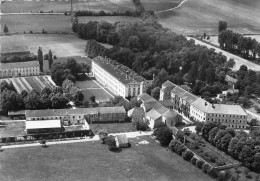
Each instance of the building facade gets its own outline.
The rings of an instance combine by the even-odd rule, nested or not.
[[[39,75],[40,73],[40,69],[39,62],[37,61],[28,61],[30,62],[25,62],[7,63],[0,63],[0,78],[13,77],[26,76]]]
[[[212,104],[199,97],[198,97],[176,85],[167,81],[163,85],[160,94],[160,100],[168,100],[170,95],[170,99],[174,105],[174,109],[188,117],[196,121],[203,122],[209,121],[216,122],[223,124],[235,129],[248,129],[247,120],[247,114],[243,108],[239,105],[214,104]]]
[[[20,46],[16,45],[18,46],[2,46],[0,50],[0,57],[4,57],[17,56],[28,56],[30,55],[30,51],[28,46]]]
[[[92,64],[92,71],[93,75],[104,87],[108,89],[115,95],[125,97],[133,97],[137,96],[145,91],[145,81],[132,77],[125,72],[121,70],[121,69],[114,65],[109,62],[109,61],[111,61],[101,57],[97,57],[93,59]]]

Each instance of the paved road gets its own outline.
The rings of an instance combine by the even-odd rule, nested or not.
[[[100,136],[96,135],[92,138],[90,138],[88,137],[84,139],[76,140],[61,141],[47,142],[47,145],[64,144],[77,143],[93,141],[98,141]],[[141,132],[140,131],[136,132],[132,132],[122,133],[118,133],[108,134],[114,136],[122,134],[126,134],[128,138],[133,138],[141,136],[148,136],[152,134],[152,131],[145,132]],[[39,143],[29,143],[31,144],[14,145],[2,146],[1,149],[17,148],[28,147],[39,146],[43,146]]]
[[[240,66],[242,65],[246,65],[248,68],[249,69],[256,71],[260,71],[260,65],[258,65],[254,63],[242,58],[235,55],[227,52],[219,48],[217,48],[213,46],[198,40],[190,37],[186,37],[188,40],[193,39],[195,42],[195,44],[200,44],[198,45],[206,46],[206,47],[215,49],[215,52],[220,53],[220,52],[227,57],[228,61],[231,58],[233,58],[236,64],[235,65],[233,69],[234,71],[239,70]]]

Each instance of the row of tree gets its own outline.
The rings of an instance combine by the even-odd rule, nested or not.
[[[214,146],[215,146],[219,149],[230,155],[234,158],[242,162],[244,166],[255,171],[259,172],[260,170],[260,151],[259,147],[260,143],[260,135],[253,136],[249,137],[246,133],[243,132],[237,133],[231,128],[227,128],[226,126],[216,123],[212,122],[207,122],[209,123],[201,123],[197,124],[196,129],[197,134],[201,134],[201,135],[205,140],[209,142]]]
[[[82,10],[80,11],[74,11],[74,16],[78,17],[79,16],[140,16],[141,13],[138,11],[120,11],[106,12],[102,10],[98,11]]]
[[[37,60],[37,56],[35,55],[31,55],[27,56],[29,55],[25,55],[19,56],[15,55],[13,56],[7,57],[5,56],[1,57],[0,60],[1,63],[9,63],[22,62],[33,61]]]
[[[233,31],[228,29],[220,32],[218,36],[218,41],[220,45],[221,48],[228,51],[229,52],[236,54],[247,59],[256,60],[257,54],[259,58],[260,56],[260,43],[256,41],[255,37],[253,40],[251,37],[246,37],[241,34],[233,32]],[[260,59],[257,60],[260,62]]]

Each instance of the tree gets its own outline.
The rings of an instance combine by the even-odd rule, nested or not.
[[[152,89],[151,94],[151,96],[157,100],[159,99],[160,93],[160,88],[158,87],[154,87],[156,88]]]
[[[222,31],[227,29],[227,22],[225,21],[219,21],[218,29],[219,33]]]
[[[166,127],[160,127],[162,128],[158,128],[156,137],[158,141],[159,141],[162,146],[168,146],[172,139],[172,130],[170,128]]]
[[[135,126],[138,131],[147,131],[149,128],[148,123],[141,118],[133,118],[132,122],[134,126]]]
[[[195,129],[197,134],[200,134],[202,129],[204,125],[204,123],[202,122],[198,122],[197,124],[196,122],[196,126]]]
[[[101,130],[100,129],[98,133],[99,137],[99,138],[102,144],[105,144],[105,142],[108,136],[108,131],[104,129]]]
[[[43,54],[42,49],[43,48],[39,47],[38,52],[38,57],[37,58],[39,62],[40,67],[40,71],[43,72]]]
[[[260,172],[260,153],[259,152],[255,154],[254,157],[253,163],[251,165],[254,171],[259,172]]]
[[[97,101],[96,100],[96,97],[94,95],[90,97],[90,101],[93,102]]]
[[[41,102],[40,97],[36,90],[32,90],[24,100],[26,110],[27,109],[32,109],[30,110],[39,109],[41,108]]]
[[[48,56],[49,69],[51,69],[51,66],[53,62],[53,58],[51,49],[50,48],[48,55]]]
[[[108,149],[111,151],[115,152],[119,152],[120,150],[121,149],[117,147],[115,137],[113,136],[108,136],[105,141],[105,142],[108,146]]]
[[[203,126],[201,130],[202,134],[202,137],[207,141],[208,141],[209,133],[211,130],[212,129],[217,126],[217,124],[213,122],[206,122]]]
[[[191,151],[185,150],[182,154],[183,159],[187,161],[190,161],[191,159],[194,155]]]
[[[198,161],[197,159],[196,166],[201,169],[203,164],[206,163],[204,161],[199,159]]]
[[[209,137],[208,141],[212,143],[212,144],[216,143],[214,141],[214,139],[217,134],[219,130],[219,128],[218,127],[214,127],[209,133]]]
[[[53,94],[53,96],[51,98],[52,108],[55,109],[59,109],[66,108],[69,102],[70,101],[66,99],[61,93],[56,93],[58,94]]]
[[[4,26],[4,30],[3,31],[4,33],[8,33],[9,31],[9,30],[6,24]]]

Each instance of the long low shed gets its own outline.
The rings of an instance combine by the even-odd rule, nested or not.
[[[60,132],[62,131],[61,122],[60,120],[44,120],[42,121],[26,121],[26,126],[27,134],[42,133]]]

